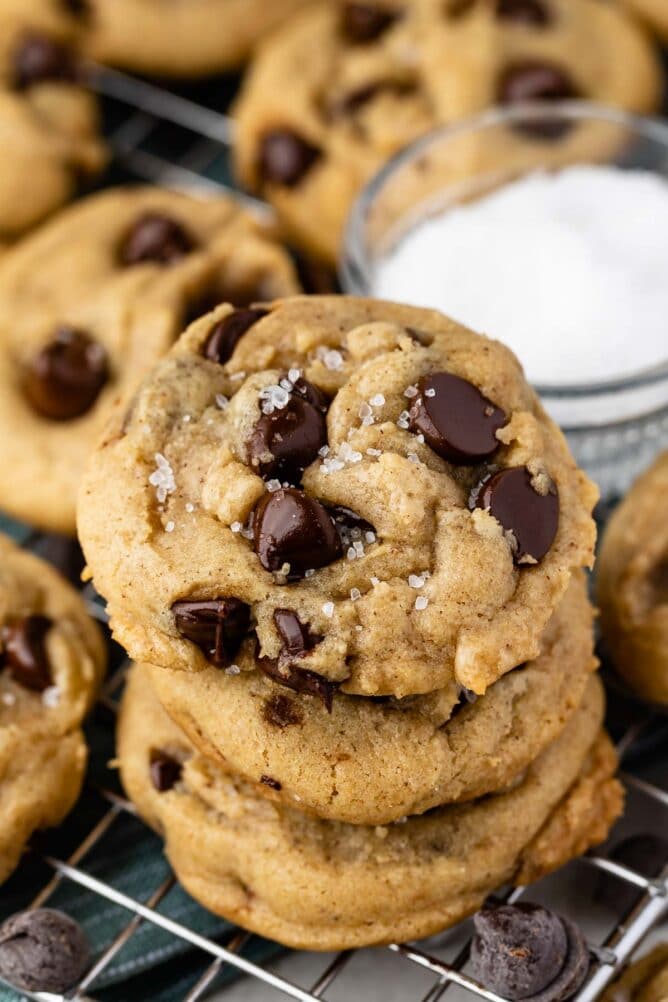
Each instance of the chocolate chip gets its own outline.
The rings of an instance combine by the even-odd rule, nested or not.
[[[366,537],[366,533],[372,533],[375,537],[376,531],[374,526],[355,512],[344,506],[326,506],[333,519],[344,548],[348,548],[356,542],[370,542]]]
[[[70,48],[62,43],[39,33],[28,33],[22,40],[14,55],[13,70],[14,84],[17,89],[26,89],[35,84],[47,81],[62,81],[69,82],[76,81],[78,77],[78,67],[74,54]]]
[[[414,433],[423,435],[427,444],[441,457],[452,462],[463,464],[474,464],[493,455],[500,444],[495,433],[508,422],[507,415],[487,398],[471,382],[447,372],[437,372],[424,377],[419,381],[417,394],[410,410],[410,428]]]
[[[281,694],[277,694],[266,700],[263,706],[263,716],[266,721],[273,726],[283,729],[288,726],[292,726],[301,724],[303,720],[302,712],[295,702],[287,696]]]
[[[321,155],[320,149],[312,144],[292,130],[286,128],[270,130],[262,136],[259,158],[260,173],[264,181],[290,188],[296,186],[308,172]]]
[[[153,787],[159,792],[167,792],[173,788],[180,780],[182,772],[182,764],[177,760],[165,752],[160,750],[152,750],[150,757],[150,776]]]
[[[6,624],[2,629],[1,636],[3,647],[1,658],[3,667],[7,669],[18,684],[33,691],[42,692],[53,684],[52,674],[46,644],[46,638],[53,625],[53,621],[44,615],[31,615]]]
[[[253,525],[255,550],[263,567],[268,571],[284,573],[289,582],[303,577],[307,570],[324,567],[340,558],[342,554],[342,546],[333,521],[326,508],[319,502],[293,487],[269,493],[260,501],[254,512]]]
[[[282,785],[279,781],[274,779],[270,775],[263,774],[260,778],[260,783],[276,791],[282,791]]]
[[[203,347],[202,352],[205,358],[222,365],[229,361],[238,343],[245,333],[256,323],[268,314],[268,310],[260,309],[238,309],[214,325]]]
[[[36,354],[26,367],[23,380],[23,390],[26,398],[34,411],[43,417],[57,421],[69,421],[81,416],[90,410],[110,376],[106,350],[86,332],[64,327],[57,331],[52,341]]]
[[[305,655],[322,641],[322,636],[311,631],[309,624],[302,623],[298,616],[292,609],[276,609],[273,616],[274,622],[283,643],[280,658],[288,661]]]
[[[579,91],[567,71],[553,64],[529,61],[512,65],[505,70],[499,81],[497,95],[499,103],[505,105],[513,105],[528,102],[550,102],[574,99],[580,97]],[[560,137],[572,128],[572,123],[562,119],[536,118],[514,124],[514,128],[518,131],[537,138],[555,139]]]
[[[231,664],[250,628],[250,607],[237,598],[219,598],[210,600],[187,600],[175,602],[172,606],[176,627],[181,636],[190,641],[200,648],[211,663],[217,667],[226,667]]]
[[[327,426],[325,418],[328,402],[325,396],[315,386],[300,378],[293,386],[286,407],[276,408],[269,414],[262,414],[256,423],[247,444],[248,463],[266,480],[274,479],[294,485],[298,485],[306,468],[317,459],[319,451],[327,442]]]
[[[257,662],[262,671],[275,682],[301,694],[314,696],[320,699],[326,707],[327,711],[331,713],[333,704],[333,697],[338,688],[338,683],[333,682],[310,670],[297,668],[289,664],[283,665],[280,659],[258,658]]]
[[[60,994],[73,987],[82,977],[90,964],[90,948],[86,937],[79,924],[62,912],[51,909],[36,909],[13,915],[0,926],[0,976],[20,991]]]
[[[382,93],[406,96],[414,93],[416,88],[413,82],[395,80],[378,80],[359,87],[338,98],[330,107],[329,112],[332,118],[354,113]]]
[[[558,490],[550,480],[545,494],[538,493],[533,485],[531,473],[524,467],[515,467],[499,471],[480,484],[474,495],[474,505],[479,508],[488,509],[505,530],[513,534],[517,544],[515,555],[515,562],[541,561],[548,552],[557,533],[560,508]]]
[[[508,905],[485,908],[474,917],[475,934],[471,945],[471,963],[473,976],[488,989],[511,1000],[530,999],[534,1002],[561,1002],[575,993],[587,977],[590,960],[585,940],[576,926],[543,907],[527,903],[512,906]]]
[[[536,27],[547,27],[551,21],[551,13],[545,0],[496,0],[496,14],[499,19]]]
[[[180,260],[194,249],[195,245],[194,241],[182,225],[166,215],[156,212],[148,212],[137,219],[126,235],[120,247],[120,261],[125,267],[147,262],[151,262],[163,265],[170,265]]]
[[[398,18],[398,12],[372,4],[349,2],[343,6],[341,24],[343,33],[348,41],[354,44],[366,44],[380,37]]]

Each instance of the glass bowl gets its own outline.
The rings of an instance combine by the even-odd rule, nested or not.
[[[668,180],[668,124],[585,102],[531,103],[509,109],[493,109],[474,119],[443,128],[420,139],[391,160],[366,187],[353,208],[346,231],[341,264],[341,282],[346,293],[373,296],[378,265],[418,223],[487,194],[524,175],[538,171],[553,171],[576,164],[614,165],[628,171],[649,171]],[[576,459],[598,483],[606,500],[621,495],[661,448],[668,445],[668,321],[666,317],[666,357],[643,369],[608,374],[598,381],[578,382],[578,358],[572,360],[573,379],[566,382],[543,382],[535,386],[549,412],[565,431]],[[664,273],[668,283],[668,259]],[[493,329],[484,332],[495,337]]]

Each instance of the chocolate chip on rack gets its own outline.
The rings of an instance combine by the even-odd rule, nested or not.
[[[52,619],[41,615],[31,615],[4,625],[0,637],[3,647],[0,657],[0,664],[8,670],[17,683],[28,689],[38,692],[43,692],[53,684],[50,664],[46,647],[46,637],[53,625]]]
[[[176,759],[165,751],[159,750],[152,750],[150,757],[150,771],[151,781],[155,789],[159,792],[167,792],[172,789],[180,780],[182,772],[182,764]]]
[[[172,606],[176,627],[183,638],[189,640],[201,649],[209,661],[217,667],[227,667],[231,664],[250,628],[250,607],[239,599],[227,597],[208,600],[184,600],[175,602]]]
[[[399,16],[397,10],[391,10],[372,4],[350,2],[345,4],[342,11],[341,20],[342,31],[347,40],[353,44],[365,44],[373,41],[386,31]]]
[[[444,459],[457,463],[472,464],[491,457],[500,444],[495,433],[508,422],[507,414],[489,400],[469,381],[447,372],[439,372],[423,377],[418,384],[418,392],[409,413],[409,427],[415,434],[422,434],[427,444]]]
[[[255,425],[247,445],[249,463],[264,480],[276,479],[282,483],[298,485],[306,468],[317,458],[320,449],[327,444],[327,427],[325,416],[329,402],[316,386],[299,377],[291,386],[288,399],[284,406],[274,407],[270,413],[263,413]],[[279,383],[286,382],[284,377]]]
[[[103,346],[84,331],[63,327],[58,330],[52,340],[34,356],[27,366],[24,374],[23,385],[24,394],[34,411],[44,417],[56,421],[69,421],[81,416],[90,410],[109,378],[108,358]]]
[[[552,546],[558,529],[560,505],[557,487],[546,478],[546,493],[539,493],[534,485],[534,481],[529,471],[524,466],[497,471],[481,484],[474,494],[474,507],[487,509],[516,540],[517,546],[514,556],[516,563],[540,562]]]
[[[496,7],[497,17],[502,20],[506,20],[530,26],[545,27],[551,23],[551,13],[545,0],[497,0]]]
[[[190,253],[195,247],[194,241],[181,224],[164,214],[149,212],[139,218],[124,239],[120,251],[120,260],[123,265],[128,266],[149,262],[165,265],[171,265]]]
[[[332,563],[342,556],[342,545],[334,523],[326,508],[319,502],[293,487],[266,494],[256,507],[253,516],[254,547],[263,567],[269,571],[282,573],[289,582],[303,578],[308,570],[320,568]]]
[[[15,87],[21,91],[35,84],[47,81],[76,81],[78,77],[77,62],[71,49],[60,42],[36,32],[26,34],[14,55],[13,71]]]
[[[321,150],[290,129],[274,129],[264,134],[261,142],[259,158],[261,175],[264,181],[291,188],[298,184],[321,155]]]
[[[203,347],[204,358],[222,365],[229,361],[238,343],[245,333],[257,322],[268,314],[267,310],[257,308],[253,309],[238,309],[214,325]]]
[[[0,976],[21,991],[62,994],[78,982],[90,964],[90,948],[86,937],[79,924],[62,912],[51,909],[37,909],[16,914],[5,921],[0,928]]]
[[[472,942],[471,959],[473,975],[488,989],[511,1000],[524,1000],[532,1002],[563,1002],[577,991],[586,978],[590,963],[588,948],[580,930],[573,924],[552,912],[537,905],[523,903],[515,906],[507,905],[485,908],[474,916],[475,935]]]

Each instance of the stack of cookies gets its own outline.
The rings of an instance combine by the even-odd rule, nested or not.
[[[195,322],[143,384],[128,411],[115,416],[88,467],[79,501],[79,530],[91,573],[107,602],[114,634],[135,661],[119,725],[119,758],[123,783],[141,813],[165,838],[167,855],[184,886],[204,905],[238,923],[294,947],[325,949],[424,937],[473,912],[500,884],[535,880],[604,838],[622,806],[614,750],[602,729],[603,699],[592,648],[592,615],[582,570],[592,562],[595,533],[591,512],[597,496],[507,349],[433,312],[364,299],[312,296],[241,310],[225,305]]]

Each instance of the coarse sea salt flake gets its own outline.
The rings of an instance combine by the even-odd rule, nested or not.
[[[410,399],[414,398],[418,394],[418,390],[416,385],[412,385],[407,387],[404,392],[404,396]]]
[[[171,520],[166,523],[165,527],[165,531],[168,533],[172,533],[175,529],[175,525],[174,521]]]
[[[156,496],[159,503],[164,503],[168,495],[173,493],[176,489],[176,484],[172,468],[164,455],[160,453],[155,453],[156,470],[148,477],[150,485],[156,488]]]
[[[317,352],[317,356],[323,363],[328,370],[333,371],[339,371],[343,368],[344,362],[342,354],[335,349],[328,349],[322,345]]]
[[[43,705],[49,708],[54,708],[59,705],[61,696],[59,688],[54,685],[47,688],[42,692],[41,699]]]
[[[237,664],[232,664],[225,668],[225,674],[228,675],[233,676],[237,675],[241,673],[241,669]]]
[[[428,605],[429,601],[427,597],[423,596],[419,596],[415,602],[415,609],[418,611],[422,611],[426,609]]]
[[[370,403],[373,407],[382,407],[385,403],[385,397],[381,392],[371,398]]]
[[[243,528],[243,524],[239,521],[234,521],[236,522],[231,523],[230,528],[233,533],[241,533]]]
[[[327,602],[322,605],[322,613],[329,618],[333,617],[334,609],[334,603],[330,601]]]
[[[359,600],[361,597],[361,591],[357,588],[352,588],[350,592],[350,597],[353,602]]]

